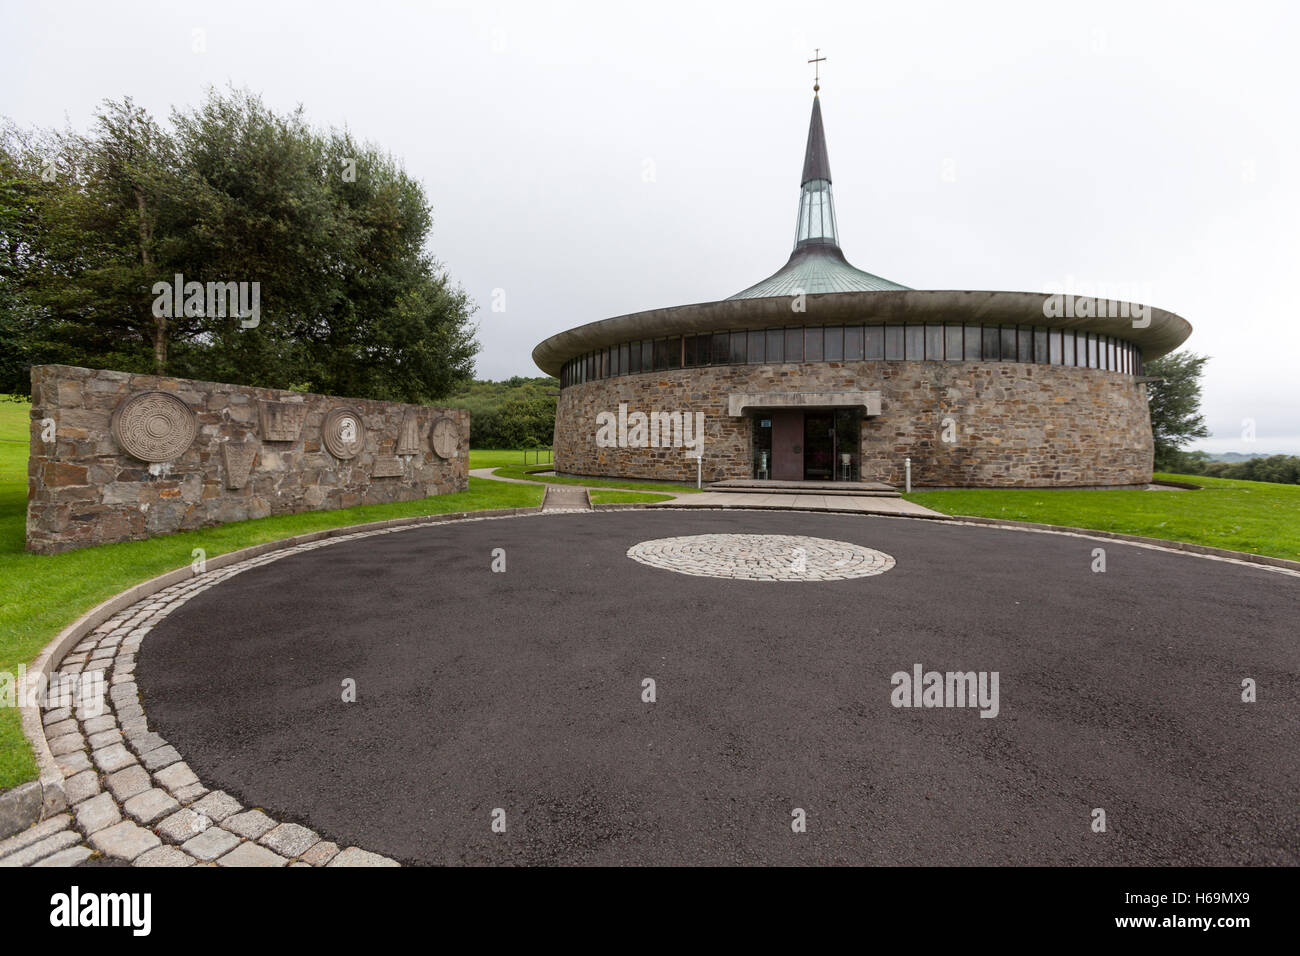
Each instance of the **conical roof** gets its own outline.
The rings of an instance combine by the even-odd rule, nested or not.
[[[775,274],[731,297],[733,299],[844,292],[902,290],[907,287],[856,268],[849,263],[840,248],[831,190],[831,177],[819,96],[815,94],[810,121],[801,182],[800,200],[794,249],[787,263]]]
[[[795,250],[784,267],[773,275],[733,296],[728,299],[760,298],[776,296],[846,292],[902,290],[907,287],[859,269],[848,263],[838,245],[809,245]]]
[[[801,186],[818,179],[831,182],[830,170],[819,98],[815,93],[807,141]]]

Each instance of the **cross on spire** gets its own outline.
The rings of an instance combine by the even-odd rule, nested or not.
[[[820,49],[815,47],[815,56],[807,62],[815,65],[815,76],[814,91],[816,94],[819,90],[819,72],[820,62],[824,62],[827,58],[820,56]]]

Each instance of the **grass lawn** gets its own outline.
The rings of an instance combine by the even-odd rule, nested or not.
[[[334,527],[393,518],[497,508],[534,507],[540,504],[545,490],[539,486],[515,485],[470,477],[468,491],[407,502],[271,517],[158,537],[150,540],[99,546],[52,556],[33,555],[24,551],[29,405],[0,400],[0,671],[15,674],[18,663],[29,663],[57,632],[94,605],[135,584],[190,563],[192,548],[203,548],[210,557],[264,542]],[[34,779],[37,769],[20,727],[17,709],[0,707],[0,790]]]
[[[651,492],[694,493],[700,490],[692,484],[681,484],[661,482],[591,478],[578,478],[539,474],[535,472],[549,470],[549,466],[510,464],[499,466],[495,464],[502,456],[514,456],[517,463],[521,452],[481,451],[471,450],[470,457],[471,468],[493,467],[493,474],[502,477],[557,484]]]
[[[539,464],[536,460],[536,456],[530,449],[528,465],[524,465],[524,452],[520,450],[490,450],[470,449],[470,468],[475,469],[493,467],[526,468],[548,468],[552,463],[544,461]]]
[[[1189,482],[1204,486],[1196,491],[983,489],[919,492],[904,495],[908,500],[947,514],[978,516],[1061,525],[1174,540],[1300,561],[1300,486],[1159,473],[1156,478]]]
[[[670,500],[672,495],[655,494],[632,492],[617,490],[593,490],[589,494],[592,504],[629,503],[647,503]]]
[[[650,492],[694,493],[699,490],[692,484],[677,484],[665,482],[650,482],[631,480],[609,480],[594,478],[574,478],[534,474],[533,470],[550,470],[548,465],[524,465],[522,451],[490,450],[472,450],[470,452],[470,465],[472,469],[493,467],[493,473],[502,477],[536,481],[545,483],[577,485],[595,488],[606,488]]]
[[[523,468],[500,467],[493,469],[493,474],[503,477],[530,480],[553,484],[563,484],[602,488],[649,492],[695,493],[700,490],[693,485],[679,484],[664,482],[651,482],[631,480],[609,480],[593,478],[574,478],[531,473]]]

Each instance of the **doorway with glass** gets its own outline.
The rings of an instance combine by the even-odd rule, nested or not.
[[[840,408],[814,410],[792,409],[767,409],[753,417],[753,440],[754,456],[752,477],[780,481],[859,481],[861,410]]]

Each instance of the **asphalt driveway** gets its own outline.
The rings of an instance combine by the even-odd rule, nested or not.
[[[151,725],[179,749],[205,783],[344,844],[423,864],[839,863],[894,864],[1300,864],[1300,579],[1228,563],[1089,539],[890,518],[785,513],[624,511],[450,523],[343,543],[296,555],[235,576],[181,606],[143,641],[136,674]],[[887,552],[897,564],[881,576],[823,582],[745,582],[676,574],[627,559],[627,548],[650,538],[723,532],[821,536]],[[999,714],[990,720],[971,708],[894,708],[892,673],[925,670],[999,672]],[[1258,702],[1241,702],[1242,679],[1257,681]],[[806,811],[807,833],[791,831],[793,809]],[[1105,809],[1107,832],[1092,832],[1093,809]],[[1096,547],[1106,548],[1106,573],[1092,571]],[[506,572],[491,571],[495,548],[505,549]],[[656,703],[642,702],[644,679],[655,680]],[[505,811],[505,833],[491,829],[495,809]],[[342,701],[346,680],[355,681],[356,702]]]

